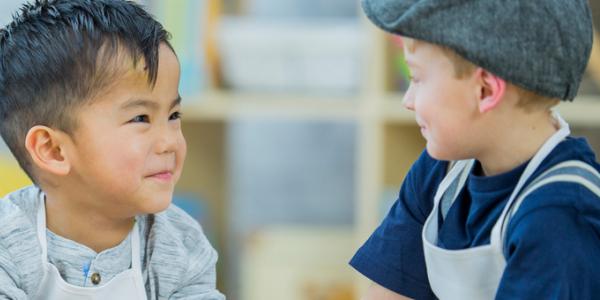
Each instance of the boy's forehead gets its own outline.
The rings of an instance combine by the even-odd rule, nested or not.
[[[443,51],[441,47],[437,45],[425,42],[413,40],[414,39],[405,39],[403,44],[403,48],[404,56],[406,63],[410,66],[416,67],[422,64],[444,58]]]
[[[98,102],[102,102],[106,104],[121,106],[132,99],[137,100],[142,99],[151,100],[154,98],[153,93],[157,88],[163,93],[169,94],[166,98],[172,100],[178,98],[178,79],[179,64],[174,54],[167,46],[159,48],[158,73],[155,83],[151,81],[149,71],[143,58],[134,61],[132,57],[126,55],[119,58],[114,58],[108,63],[111,64],[107,83],[103,89],[99,90],[94,97],[91,103]]]
[[[130,84],[134,83],[139,84],[144,80],[148,83],[148,74],[144,70],[143,62],[135,62],[130,55],[121,51],[114,53],[106,52],[101,50],[96,59],[96,66],[93,70],[92,80],[95,82],[90,95],[94,98],[113,91],[123,84]]]
[[[145,59],[143,56],[135,58],[129,53],[121,51],[121,54],[114,58],[111,63],[116,72],[115,73],[117,80],[127,80],[129,84],[135,84],[147,88],[152,88],[154,83],[150,80],[151,75]],[[158,47],[157,66],[158,64],[157,76],[161,76],[161,73],[172,71],[169,67],[173,67],[174,64],[178,70],[179,66],[179,63],[177,58],[173,51],[164,42]]]
[[[124,102],[129,98],[147,94],[152,91],[152,85],[149,81],[147,72],[139,67],[127,66],[128,67],[122,66],[120,69],[115,71],[103,88],[94,93],[90,102],[91,104],[100,103],[106,104],[119,105]]]

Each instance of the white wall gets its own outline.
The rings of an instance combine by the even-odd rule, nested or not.
[[[4,0],[0,1],[0,26],[4,27],[7,24],[11,21],[12,17],[12,16],[22,4],[26,2],[27,1],[21,0]]]

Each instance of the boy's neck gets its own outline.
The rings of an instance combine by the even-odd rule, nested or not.
[[[120,244],[127,236],[131,230],[134,222],[134,217],[122,219],[117,219],[106,216],[99,213],[93,209],[79,206],[69,205],[72,202],[46,194],[46,225],[49,230],[58,235],[86,246],[98,253],[116,246]]]
[[[485,176],[491,176],[503,173],[509,171],[531,159],[540,149],[542,146],[559,128],[558,122],[552,117],[550,112],[546,112],[533,115],[523,115],[515,116],[507,121],[504,125],[508,127],[503,128],[493,134],[490,134],[490,139],[487,144],[488,146],[476,158],[481,164]]]

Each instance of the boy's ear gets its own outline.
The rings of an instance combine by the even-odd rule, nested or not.
[[[52,174],[62,176],[66,175],[69,173],[71,166],[65,152],[65,142],[66,134],[60,131],[55,130],[45,126],[36,125],[29,130],[25,140],[25,145],[28,152],[34,165],[43,170]]]
[[[503,79],[482,68],[478,68],[476,72],[476,76],[478,77],[480,84],[480,89],[478,97],[479,103],[479,111],[483,113],[487,112],[493,109],[498,106],[504,97],[506,90],[506,81]]]

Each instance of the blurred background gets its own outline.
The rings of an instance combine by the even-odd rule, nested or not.
[[[169,29],[182,67],[181,91],[184,101],[183,129],[189,145],[187,161],[173,200],[200,222],[220,255],[218,266],[218,287],[231,299],[253,300],[288,299],[344,300],[357,299],[367,283],[346,264],[354,252],[376,227],[394,201],[405,173],[425,146],[412,114],[401,107],[402,92],[407,86],[407,71],[397,39],[374,28],[360,12],[358,1],[336,0],[138,0]],[[580,95],[576,101],[558,108],[574,129],[574,134],[586,136],[600,154],[600,48],[596,42]],[[0,141],[0,196],[29,183]],[[23,0],[2,0],[0,4],[0,22],[3,27]],[[600,4],[594,2],[595,23],[600,24]]]

